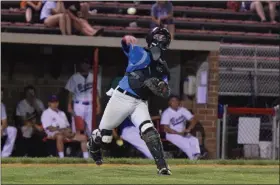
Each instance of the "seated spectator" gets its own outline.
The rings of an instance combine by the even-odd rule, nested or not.
[[[4,146],[1,152],[1,157],[7,157],[11,156],[12,152],[14,148],[15,140],[16,140],[17,132],[16,128],[12,126],[9,126],[7,121],[7,117],[5,105],[1,102],[1,135],[1,139],[3,136],[7,136]],[[3,100],[3,89],[1,89],[1,101]]]
[[[165,27],[168,29],[171,35],[171,39],[173,40],[174,38],[175,26],[173,20],[173,6],[171,2],[169,1],[158,1],[152,6],[151,11],[152,20],[151,27],[152,29],[156,27],[161,27],[159,26]]]
[[[227,4],[227,8],[237,12],[241,9],[241,10],[244,8],[241,7],[241,2],[237,1],[228,1]],[[242,3],[243,5],[244,3],[245,2]]]
[[[89,5],[87,2],[71,1],[65,1],[64,4],[64,8],[65,8],[67,13],[70,17],[72,22],[75,29],[81,33],[86,36],[96,36],[101,35],[104,29],[103,28],[99,29],[98,30],[93,28],[88,22],[87,19],[89,15]]]
[[[88,158],[89,156],[87,149],[86,142],[87,144],[87,137],[84,135],[76,133],[73,133],[70,127],[70,125],[66,116],[64,112],[58,109],[59,103],[58,104],[58,99],[56,95],[52,95],[49,99],[49,108],[43,112],[41,119],[43,126],[44,129],[48,136],[48,138],[55,139],[56,141],[57,150],[60,158],[64,158],[64,140],[67,139],[81,142],[81,149],[83,153],[83,158]]]
[[[148,148],[146,144],[142,139],[139,132],[139,129],[135,127],[128,117],[119,127],[120,137],[119,137],[116,129],[113,130],[113,135],[117,142],[122,142],[123,139],[132,145],[138,150],[144,154],[147,158],[152,159],[153,159],[153,157]]]
[[[63,13],[63,3],[60,1],[46,1],[43,6],[40,16],[40,21],[47,27],[55,27],[59,26],[60,32],[61,30],[62,35],[72,35],[71,22],[69,15],[65,13]]]
[[[192,129],[194,128],[197,122],[195,118],[186,108],[182,107],[180,107],[180,98],[176,96],[170,96],[169,103],[169,108],[168,108],[162,113],[161,120],[161,125],[164,125],[164,130],[166,133],[166,139],[175,145],[179,148],[187,155],[190,160],[194,160],[199,158],[200,156],[200,149],[199,140],[195,137],[190,134]],[[190,125],[186,130],[186,121],[190,121]]]
[[[25,14],[26,22],[31,22],[34,16],[34,14],[40,14],[40,12],[42,7],[42,3],[44,2],[41,1],[21,1],[20,4],[20,8],[25,10]]]
[[[267,20],[265,16],[264,10],[264,6],[268,6],[269,9],[270,21],[274,24],[278,22],[275,20],[276,16],[276,2],[272,1],[245,1],[245,10],[256,11],[256,12],[261,20],[261,22],[266,22]]]

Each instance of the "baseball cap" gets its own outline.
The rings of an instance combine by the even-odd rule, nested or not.
[[[48,100],[50,102],[58,102],[58,97],[55,95],[51,95]]]

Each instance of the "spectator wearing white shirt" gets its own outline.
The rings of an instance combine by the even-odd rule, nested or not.
[[[1,139],[3,136],[7,136],[7,138],[4,145],[3,149],[1,153],[1,157],[9,157],[12,153],[17,134],[17,130],[16,128],[12,126],[8,126],[6,110],[5,105],[1,102]],[[1,100],[2,102],[3,96],[3,89],[1,89]]]
[[[74,134],[70,128],[70,125],[67,118],[65,113],[62,111],[58,109],[59,104],[58,99],[56,95],[52,95],[49,99],[49,108],[44,111],[41,117],[41,121],[43,125],[43,127],[49,138],[55,139],[56,141],[57,150],[60,158],[64,158],[64,141],[65,139],[69,139],[81,142],[81,149],[83,153],[83,158],[88,158],[87,145],[86,147],[87,138],[86,136],[81,134],[75,133]]]
[[[49,0],[45,2],[42,8],[40,15],[40,21],[47,27],[55,27],[59,26],[60,32],[61,30],[62,35],[72,35],[71,20],[68,14],[65,13],[65,10],[62,1],[49,1]]]
[[[179,148],[187,155],[190,160],[198,159],[200,156],[200,149],[199,140],[195,137],[190,134],[191,130],[193,129],[197,122],[194,116],[186,108],[182,107],[180,107],[180,98],[176,96],[170,96],[169,101],[169,108],[168,108],[162,113],[161,120],[161,125],[164,125],[164,130],[166,133],[166,139],[175,145]],[[190,121],[190,125],[186,130],[186,121]]]

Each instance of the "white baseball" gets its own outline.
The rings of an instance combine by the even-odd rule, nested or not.
[[[116,142],[118,146],[122,146],[124,144],[122,139],[118,139]]]
[[[130,8],[128,8],[127,11],[128,14],[133,15],[136,13],[136,8],[132,7]]]

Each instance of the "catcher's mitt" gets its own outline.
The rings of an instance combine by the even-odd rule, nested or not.
[[[164,98],[168,98],[170,94],[170,89],[167,83],[157,78],[150,78],[144,81],[144,85],[147,87],[156,95]]]

